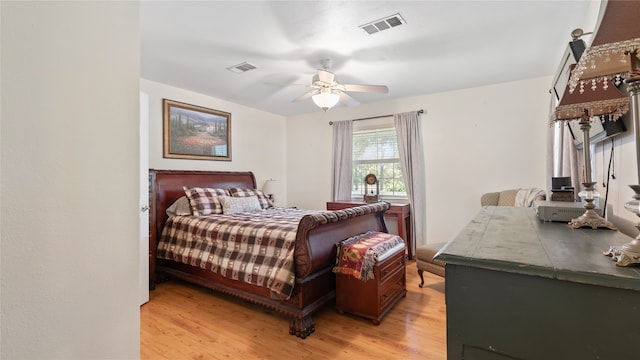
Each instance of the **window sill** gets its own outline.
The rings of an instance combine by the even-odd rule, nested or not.
[[[386,201],[391,203],[402,204],[409,204],[409,199],[407,198],[393,197],[380,197],[380,201]],[[363,202],[363,196],[359,196],[357,197],[353,197],[349,200],[351,201],[356,202]]]

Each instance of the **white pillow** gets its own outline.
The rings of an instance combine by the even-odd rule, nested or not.
[[[223,214],[231,214],[241,212],[253,211],[258,210],[262,210],[262,208],[257,197],[255,196],[242,197],[238,197],[220,196],[219,198],[222,205],[223,210]]]
[[[167,208],[166,212],[168,216],[172,216],[179,215],[177,216],[188,215],[192,215],[189,199],[185,196],[182,196],[175,201],[171,206]]]
[[[262,190],[256,189],[244,189],[232,187],[228,189],[231,196],[236,197],[243,197],[256,196],[263,210],[264,209],[269,208],[275,206],[272,202],[268,197]]]

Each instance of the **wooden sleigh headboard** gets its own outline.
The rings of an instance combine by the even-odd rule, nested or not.
[[[156,255],[156,245],[164,225],[168,217],[166,213],[167,208],[173,204],[177,199],[185,195],[183,187],[227,188],[232,187],[256,189],[256,182],[254,174],[250,171],[244,172],[212,171],[177,170],[161,170],[149,169],[149,189],[150,197],[149,201],[150,213],[150,263],[154,264]],[[152,265],[151,273],[155,272],[154,266]],[[151,289],[154,285],[152,279]],[[155,274],[150,274],[153,278]]]
[[[149,169],[150,191],[150,205],[151,212],[150,216],[151,226],[150,231],[156,232],[150,236],[159,235],[168,217],[165,210],[179,198],[185,195],[183,187],[226,188],[232,187],[256,189],[256,181],[253,172],[200,171],[170,170],[159,170]]]

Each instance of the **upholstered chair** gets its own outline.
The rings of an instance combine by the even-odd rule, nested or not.
[[[521,188],[519,189],[512,189],[495,192],[484,193],[481,197],[481,206],[516,206],[529,207],[533,205],[533,201],[538,200],[546,200],[546,193],[542,190],[535,188]]]
[[[416,264],[421,281],[419,285],[421,289],[424,285],[423,271],[427,271],[443,277],[445,276],[445,263],[439,260],[435,260],[434,257],[437,253],[447,242],[439,242],[416,247]]]

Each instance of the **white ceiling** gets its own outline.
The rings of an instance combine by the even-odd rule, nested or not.
[[[573,29],[583,27],[595,1],[580,0],[566,1],[422,1],[145,1],[141,2],[141,73],[144,78],[277,114],[288,115],[320,111],[310,99],[296,103],[291,101],[311,89],[303,86],[284,86],[288,84],[309,84],[324,57],[332,59],[337,81],[342,83],[388,85],[389,94],[350,93],[358,102],[368,103],[551,75],[556,71]],[[406,25],[370,35],[358,26],[397,13],[405,19]],[[238,74],[225,69],[245,61],[257,66],[256,70]]]

